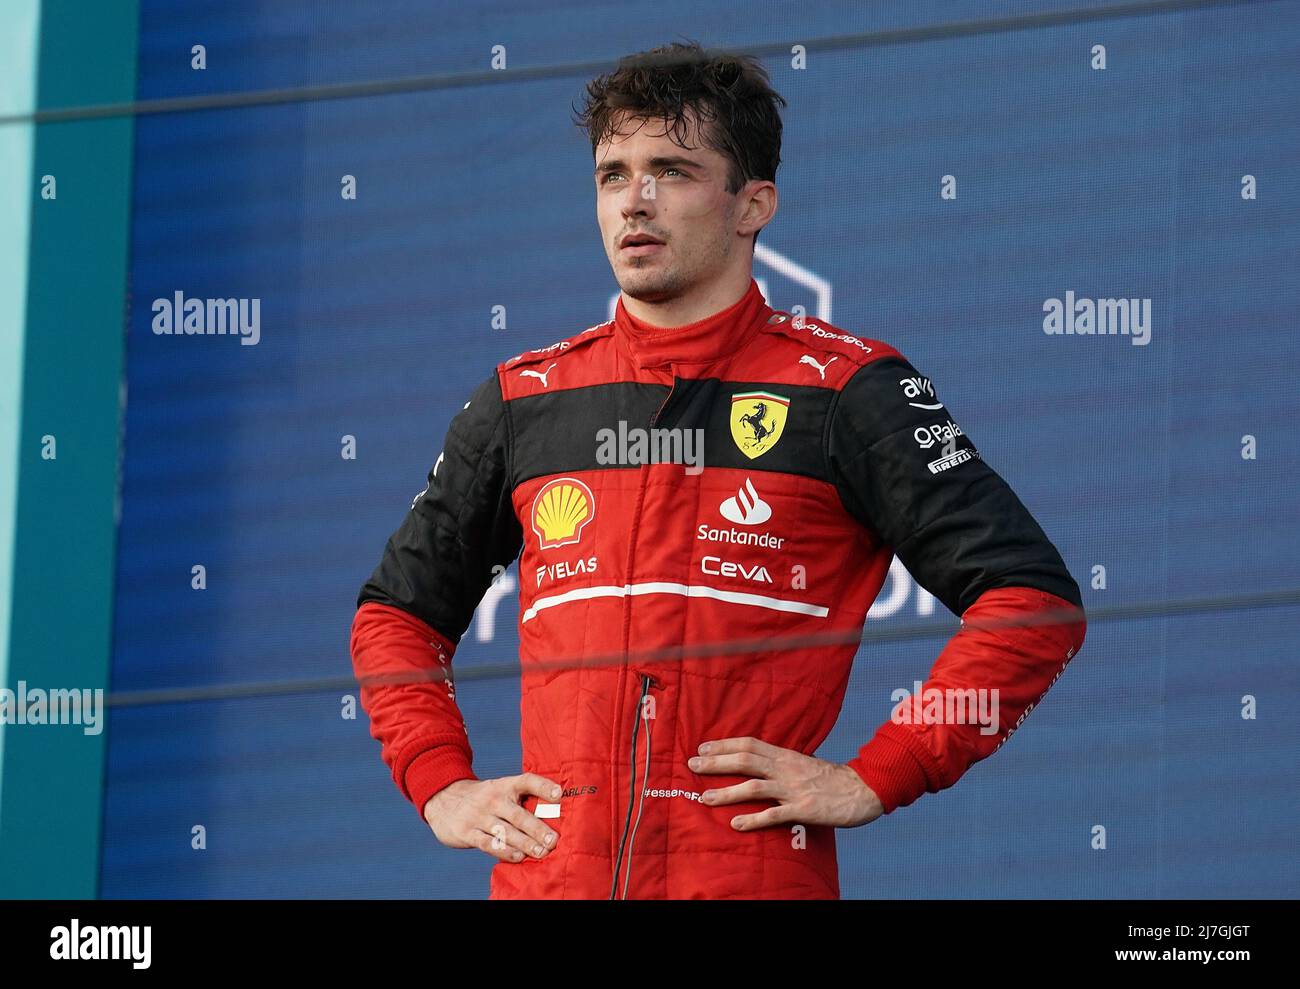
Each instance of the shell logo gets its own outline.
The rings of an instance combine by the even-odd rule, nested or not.
[[[586,484],[577,478],[566,477],[550,481],[539,490],[533,501],[531,512],[532,528],[539,538],[541,550],[579,543],[583,528],[595,517],[595,497]]]

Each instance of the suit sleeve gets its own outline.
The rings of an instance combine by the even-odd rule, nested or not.
[[[910,699],[901,702],[849,764],[880,797],[887,813],[955,783],[971,765],[990,755],[1015,731],[1082,645],[1086,624],[1079,588],[1055,547],[1011,488],[985,460],[942,403],[932,382],[902,357],[890,356],[862,366],[839,394],[828,427],[826,457],[847,511],[889,545],[917,582],[963,620],[959,630],[942,650],[923,686],[923,692],[984,690],[997,701],[996,725],[924,723]]]
[[[416,496],[400,526],[388,540],[379,563],[359,592],[351,637],[352,664],[361,686],[361,701],[370,718],[371,731],[400,791],[422,813],[427,799],[457,779],[476,779],[466,727],[455,697],[451,659],[477,607],[495,577],[511,563],[522,548],[522,533],[513,509],[509,476],[509,429],[496,373],[474,391],[468,403],[450,422],[443,449],[428,474],[426,488]]]

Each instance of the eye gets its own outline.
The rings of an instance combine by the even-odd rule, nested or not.
[[[614,172],[607,172],[600,178],[600,185],[608,184],[610,180],[616,177],[622,177],[622,173]],[[689,177],[682,171],[674,166],[670,166],[664,169],[664,173],[674,172],[685,177]]]

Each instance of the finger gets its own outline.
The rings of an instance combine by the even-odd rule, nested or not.
[[[739,815],[732,819],[730,824],[733,829],[739,831],[750,831],[796,821],[795,813],[785,804],[753,814]]]
[[[701,744],[700,748],[708,747],[708,751],[698,753],[704,755],[715,755],[739,752],[751,752],[755,754],[771,757],[780,752],[787,751],[751,736],[735,736],[722,739],[707,741]]]
[[[720,755],[695,756],[688,760],[688,766],[692,771],[702,774],[712,773],[754,776],[768,778],[772,775],[773,765],[771,759],[746,751],[735,752],[735,753]]]
[[[521,851],[498,842],[495,836],[487,833],[480,829],[476,829],[470,841],[470,846],[474,847],[502,861],[513,863],[521,861],[525,856]]]
[[[758,799],[780,799],[778,786],[769,780],[749,780],[742,783],[727,787],[705,791],[701,796],[701,802],[710,805],[722,805]]]
[[[482,837],[478,844],[479,848],[504,861],[511,862],[520,862],[526,857],[533,857],[530,851],[537,843],[504,820],[497,819],[478,831]]]
[[[550,779],[534,773],[525,773],[511,778],[511,789],[518,795],[534,795],[547,800],[559,800],[561,793],[561,788],[558,783]]]
[[[558,843],[558,833],[520,805],[505,801],[497,814],[530,839],[526,851],[534,857],[540,858]]]

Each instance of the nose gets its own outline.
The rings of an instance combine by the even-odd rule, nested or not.
[[[624,190],[620,206],[622,214],[625,220],[636,216],[651,217],[655,216],[655,200],[646,194],[653,193],[654,187],[653,182],[647,183],[639,178],[628,183],[628,187]]]

